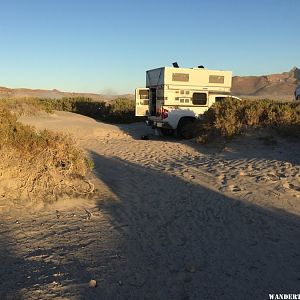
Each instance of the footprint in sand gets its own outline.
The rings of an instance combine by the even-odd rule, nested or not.
[[[225,174],[222,174],[217,177],[220,182],[222,185],[226,185],[227,183],[227,179]]]
[[[239,186],[235,185],[229,185],[228,187],[231,192],[237,192],[241,191],[241,188]]]
[[[295,191],[300,192],[300,187],[293,184],[289,184],[291,183],[286,182],[284,187],[291,189]]]
[[[273,173],[268,173],[267,176],[268,179],[272,181],[278,181],[279,179],[279,177]]]

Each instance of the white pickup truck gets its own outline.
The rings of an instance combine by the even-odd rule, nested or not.
[[[187,130],[188,126],[203,115],[211,105],[225,98],[238,98],[230,95],[231,87],[232,75],[231,71],[206,70],[202,66],[197,68],[164,67],[147,71],[146,74],[146,88],[137,88],[135,92],[136,106],[136,116],[147,116],[149,125],[162,131],[162,133],[168,133],[175,132],[180,138],[189,138],[190,130]]]

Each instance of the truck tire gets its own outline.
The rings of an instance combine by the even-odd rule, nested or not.
[[[194,137],[194,133],[192,124],[193,124],[195,120],[191,118],[184,118],[179,121],[179,122],[176,133],[177,133],[177,137],[181,139],[190,139]]]

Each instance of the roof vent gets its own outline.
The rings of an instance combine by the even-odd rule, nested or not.
[[[179,68],[179,66],[177,62],[175,62],[172,64],[174,68]]]

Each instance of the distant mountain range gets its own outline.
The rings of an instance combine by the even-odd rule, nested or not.
[[[234,76],[232,80],[232,94],[243,98],[260,99],[264,98],[289,100],[294,99],[294,93],[296,86],[300,85],[300,69],[294,66],[290,71],[279,74],[274,74],[258,76]],[[33,89],[20,88],[14,89],[4,87],[0,87],[0,98],[23,97],[33,97],[57,99],[64,97],[75,97],[82,96],[91,98],[95,100],[109,101],[118,97],[125,97],[133,99],[134,95],[133,94],[121,95],[106,95],[91,93],[83,93],[63,92],[55,89],[51,90]]]
[[[0,87],[0,98],[11,98],[32,97],[45,98],[56,99],[60,99],[64,97],[86,97],[90,98],[94,100],[103,101],[108,101],[116,98],[121,97],[133,98],[133,95],[106,95],[91,93],[83,93],[67,92],[63,92],[56,89],[50,90],[35,89],[19,88],[13,89],[4,87]]]
[[[237,76],[233,77],[232,84],[232,94],[239,96],[243,98],[255,98],[284,99],[289,100],[294,99],[294,93],[296,86],[300,85],[300,69],[294,66],[290,71],[279,74],[275,74],[258,76]]]

